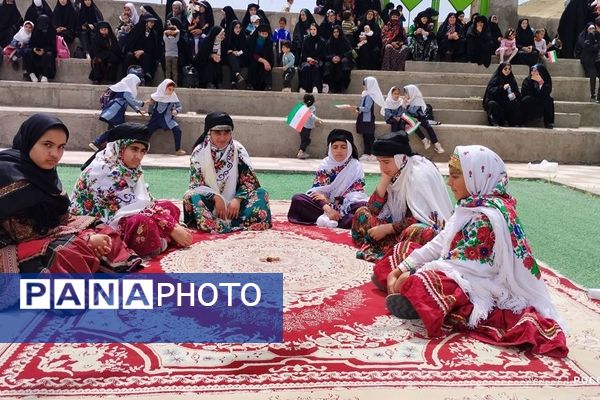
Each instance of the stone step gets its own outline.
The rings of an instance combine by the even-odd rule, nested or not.
[[[406,71],[425,72],[450,73],[460,73],[483,74],[489,77],[496,69],[498,65],[497,57],[493,56],[491,65],[487,68],[476,64],[470,63],[436,62],[424,61],[406,61]],[[560,59],[555,64],[547,63],[546,65],[552,77],[586,77],[582,66],[578,60]],[[513,74],[520,76],[524,76],[528,74],[529,67],[524,65],[513,65]]]
[[[298,93],[266,92],[261,93],[261,103],[256,103],[257,93],[250,91],[236,91],[178,88],[177,93],[185,112],[189,111],[207,113],[216,110],[223,110],[236,115],[273,116],[285,117],[295,105],[302,100],[303,95]],[[44,107],[99,110],[99,96],[105,91],[105,86],[50,83],[46,84],[2,81],[0,85],[0,89],[5,95],[0,98],[0,105],[9,106],[21,104],[33,107]],[[481,99],[427,98],[434,108],[435,117],[438,121],[450,124],[487,125],[487,117],[481,106]],[[321,118],[332,119],[352,119],[356,117],[355,111],[336,108],[336,104],[359,104],[360,95],[340,95],[318,94],[316,98],[317,115]],[[563,103],[558,103],[556,115],[556,127],[578,128],[580,124],[591,126],[600,119],[600,107],[596,104],[586,103],[585,107],[592,110],[586,114],[596,116],[595,120],[587,119],[583,123],[578,110],[584,107],[571,107],[570,111],[563,111]],[[155,88],[140,87],[138,98],[148,99]],[[384,118],[377,114],[376,118],[380,121]]]
[[[415,150],[437,161],[447,161],[449,152],[457,145],[480,144],[493,148],[505,161],[524,162],[546,159],[569,164],[600,164],[600,129],[568,129],[510,128],[445,124],[435,128],[436,132],[447,153],[439,156],[430,149],[425,151],[416,137],[411,139]],[[262,157],[295,157],[299,144],[299,135],[286,125],[284,117],[257,117],[232,115],[235,126],[235,138],[244,144],[251,155]],[[68,150],[84,150],[92,139],[106,128],[106,124],[98,121],[98,111],[49,108],[17,107],[2,107],[0,109],[0,124],[3,128],[0,132],[0,146],[9,147],[21,123],[32,114],[39,112],[51,113],[62,119],[69,128],[71,133]],[[308,150],[314,157],[324,157],[326,149],[326,136],[331,129],[340,128],[354,132],[354,120],[329,120],[325,119],[325,125],[317,126],[312,133],[312,143]],[[183,148],[190,153],[193,144],[202,130],[204,115],[198,114],[181,114],[179,120],[183,133]],[[174,152],[171,132],[158,131],[153,137],[151,143],[151,152],[156,154]],[[379,121],[376,128],[377,135],[389,132],[389,126]],[[128,112],[127,121],[145,122],[146,118]],[[358,146],[362,150],[362,139],[355,135]]]
[[[422,93],[426,96],[439,97],[465,97],[482,96],[490,77],[480,74],[395,71],[376,71],[354,70],[351,74],[351,82],[347,92],[357,94],[361,93],[363,89],[362,81],[367,75],[376,77],[385,95],[391,86],[398,85],[416,84],[420,87],[427,84],[432,85],[440,85],[436,89],[441,90],[440,94],[436,92]],[[553,96],[556,100],[567,101],[587,101],[589,97],[589,80],[585,78],[575,78],[555,77],[553,81]],[[90,69],[90,61],[82,59],[66,59],[60,61],[54,82],[67,83],[90,83],[88,76]],[[0,70],[0,80],[23,81],[22,70],[15,70],[6,63]],[[280,91],[283,86],[282,68],[274,68],[273,73],[273,90]],[[154,82],[155,86],[163,80],[162,70],[158,67]],[[224,68],[224,78],[225,88],[229,87],[229,73],[228,68]],[[297,76],[292,87],[297,89]],[[520,83],[523,77],[517,77]]]

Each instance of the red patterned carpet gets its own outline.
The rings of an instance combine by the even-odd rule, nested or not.
[[[284,272],[284,344],[203,344],[199,343],[133,344],[0,344],[0,397],[17,398],[45,397],[86,399],[107,396],[114,398],[173,398],[177,397],[265,399],[317,399],[400,398],[399,390],[425,398],[470,399],[600,399],[600,304],[589,300],[580,288],[546,268],[544,276],[560,310],[569,323],[570,358],[556,359],[487,345],[458,334],[442,339],[428,340],[419,321],[403,321],[389,316],[383,304],[384,296],[370,284],[371,264],[355,259],[349,232],[291,225],[283,218],[286,204],[275,203],[276,221],[274,229],[266,232],[247,232],[226,236],[197,235],[197,243],[189,249],[174,251],[150,263],[148,272]],[[268,256],[280,257],[278,262],[260,261]],[[79,329],[75,324],[63,329]]]

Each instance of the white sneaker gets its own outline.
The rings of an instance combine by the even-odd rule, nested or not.
[[[29,76],[32,82],[39,82],[39,81],[35,73],[30,73]]]
[[[436,142],[434,145],[434,151],[439,154],[441,154],[445,152],[445,151],[439,142]]]
[[[18,57],[16,56],[12,56],[11,60],[14,62],[16,62],[18,59]]]
[[[360,156],[359,161],[370,161],[370,155],[366,154],[364,154]]]
[[[329,85],[327,84],[323,84],[322,94],[323,92],[323,94],[327,94],[329,91]],[[314,92],[314,89],[313,90]]]
[[[306,93],[305,89],[301,88],[299,88],[299,93],[302,94]]]
[[[378,161],[376,156],[375,155],[371,155],[368,157],[368,161],[374,162]]]
[[[318,94],[318,89],[317,87],[313,87],[312,92],[314,94]]]
[[[338,226],[338,222],[332,220],[327,217],[327,215],[323,214],[324,215],[319,216],[316,222],[316,225],[320,227],[336,228]]]
[[[48,78],[45,76],[41,76],[40,82],[48,82]]]
[[[422,142],[424,146],[425,151],[431,147],[431,142],[428,138],[424,138],[423,140],[422,138]]]
[[[291,92],[291,88],[284,88],[283,87],[282,92],[286,92],[287,93]]]

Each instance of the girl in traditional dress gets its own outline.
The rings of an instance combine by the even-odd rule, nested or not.
[[[184,222],[189,226],[195,226],[199,231],[225,233],[240,230],[264,230],[271,227],[271,214],[268,193],[262,188],[252,167],[250,158],[246,150],[241,144],[232,138],[233,122],[230,116],[223,112],[216,112],[206,115],[204,132],[196,142],[191,158],[190,179],[189,189],[184,196]]]
[[[70,203],[57,174],[56,167],[62,156],[69,136],[69,130],[58,118],[44,114],[34,114],[23,123],[13,141],[12,149],[0,152],[0,246],[0,273],[54,273],[87,274],[96,272],[101,268],[107,271],[128,271],[139,265],[142,260],[124,246],[117,232],[105,224],[94,228],[95,219],[90,217],[72,217],[68,211]],[[4,296],[0,294],[0,303],[6,305]]]
[[[376,140],[373,146],[373,151],[379,162],[381,178],[374,193],[370,197],[368,205],[357,210],[354,216],[352,228],[353,242],[360,247],[356,257],[371,261],[377,261],[398,242],[408,235],[422,235],[427,239],[443,228],[445,221],[451,216],[452,208],[443,179],[435,164],[424,157],[413,153],[408,141],[408,137],[404,131],[387,134]],[[418,224],[415,234],[405,230],[414,224]],[[431,228],[428,233],[426,228]]]
[[[76,183],[72,194],[70,210],[72,214],[91,216],[119,230],[125,243],[140,256],[156,256],[165,250],[171,242],[185,247],[191,244],[191,234],[179,223],[180,209],[169,201],[155,201],[150,194],[144,179],[141,162],[149,147],[150,134],[146,126],[136,123],[124,123],[108,132],[108,142],[105,149],[97,153],[82,167],[83,171]]]
[[[330,132],[327,139],[328,147],[328,156],[322,160],[320,167],[316,172],[312,188],[304,194],[297,194],[293,196],[288,214],[288,220],[293,223],[308,225],[317,224],[318,226],[337,227],[347,229],[351,227],[352,218],[356,209],[365,205],[368,198],[364,192],[364,172],[358,158],[352,134],[345,130],[335,129]]]
[[[516,201],[508,192],[508,179],[504,163],[498,155],[485,146],[457,146],[449,162],[450,177],[448,183],[458,201],[455,213],[447,222],[445,228],[435,239],[411,254],[401,262],[392,264],[393,270],[388,279],[388,289],[392,294],[386,300],[387,308],[398,318],[421,318],[429,336],[438,337],[453,331],[467,331],[470,336],[494,345],[524,347],[535,353],[564,358],[568,352],[564,331],[564,325],[552,302],[516,211]]]
[[[171,130],[173,134],[175,147],[175,155],[181,156],[187,154],[181,147],[181,141],[182,131],[175,119],[176,116],[181,112],[182,108],[177,95],[174,91],[176,86],[175,82],[169,79],[165,79],[158,87],[155,93],[151,94],[151,105],[149,111],[151,117],[147,126],[150,134],[158,129]]]

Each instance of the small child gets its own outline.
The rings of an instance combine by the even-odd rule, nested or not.
[[[129,33],[133,27],[133,23],[130,16],[124,13],[119,16],[119,23],[116,28],[116,34],[120,49],[122,49],[125,45],[126,40]]]
[[[175,118],[182,109],[181,104],[175,92],[176,83],[170,79],[165,79],[157,88],[156,92],[152,94],[149,107],[150,120],[147,126],[150,134],[158,129],[171,130],[173,134],[175,147],[175,155],[181,156],[186,154],[185,150],[181,149],[181,140],[182,132]]]
[[[545,33],[545,29],[541,28],[542,29],[536,29],[534,39],[535,47],[539,52],[540,60],[542,61],[546,61],[547,45],[545,38],[544,40]]]
[[[279,17],[279,28],[275,30],[272,35],[272,40],[274,44],[275,48],[276,59],[276,64],[280,64],[280,59],[282,52],[281,46],[283,41],[291,41],[291,37],[290,32],[286,29],[287,21],[285,17]]]
[[[316,116],[316,108],[314,105],[315,99],[312,94],[305,94],[303,100],[304,104],[309,108],[312,114],[305,123],[300,133],[301,142],[299,150],[297,154],[297,159],[305,159],[309,158],[309,154],[305,152],[311,141],[310,136],[311,132],[315,125],[315,122],[321,124],[324,122]]]
[[[163,38],[165,50],[165,77],[173,80],[174,82],[178,82],[178,61],[179,49],[178,44],[180,37],[180,31],[175,24],[171,23],[173,18],[167,21],[167,26],[163,34]]]
[[[341,25],[343,34],[350,43],[354,43],[354,34],[358,29],[355,24],[350,11],[344,11],[342,15],[342,21]]]
[[[415,132],[422,141],[425,149],[429,149],[433,143],[435,152],[442,155],[445,151],[439,142],[437,136],[428,119],[426,112],[427,107],[422,94],[416,85],[408,85],[404,87],[404,94],[403,105],[406,110],[406,113],[414,117],[419,121],[421,125]],[[421,127],[425,128],[429,136],[427,139],[420,129]]]
[[[292,44],[290,40],[286,40],[281,43],[281,49],[283,53],[282,58],[282,66],[284,70],[283,75],[283,87],[282,92],[291,92],[291,82],[295,74],[295,57],[291,50]]]
[[[363,81],[363,90],[360,105],[354,109],[358,115],[356,122],[356,129],[357,133],[363,136],[364,146],[364,154],[358,159],[361,161],[376,161],[376,157],[372,154],[372,148],[375,137],[375,121],[374,104],[384,107],[384,100],[376,77],[368,76]]]
[[[110,129],[125,122],[125,112],[128,106],[132,108],[141,115],[146,115],[141,109],[148,102],[137,99],[137,89],[141,82],[140,77],[134,73],[130,73],[120,81],[108,88],[112,91],[111,99],[101,111],[99,119],[108,124],[108,130],[104,133],[96,138],[93,142],[89,143],[89,147],[95,151],[99,151],[106,143],[108,137],[108,133]]]
[[[384,116],[386,123],[391,126],[391,132],[395,132],[400,131],[405,129],[405,125],[401,117],[405,110],[403,106],[403,99],[401,99],[401,87],[393,86],[390,90],[385,101],[384,109],[382,107],[382,113]]]
[[[367,43],[369,37],[372,37],[374,33],[371,29],[369,25],[365,25],[362,32],[359,35],[359,41],[357,45],[357,48],[359,48]]]
[[[510,62],[515,57],[518,52],[516,45],[516,39],[515,41],[516,33],[513,28],[509,28],[506,32],[500,43],[500,47],[496,51],[496,53],[499,57],[499,63]]]
[[[8,54],[5,53],[14,66],[23,55],[25,51],[28,47],[31,36],[33,29],[33,23],[30,21],[25,21],[23,25],[20,29],[14,36],[9,46],[14,49]]]
[[[258,27],[259,26],[261,22],[260,20],[260,16],[255,14],[250,17],[250,24],[247,28],[246,31],[247,37],[250,37]]]

